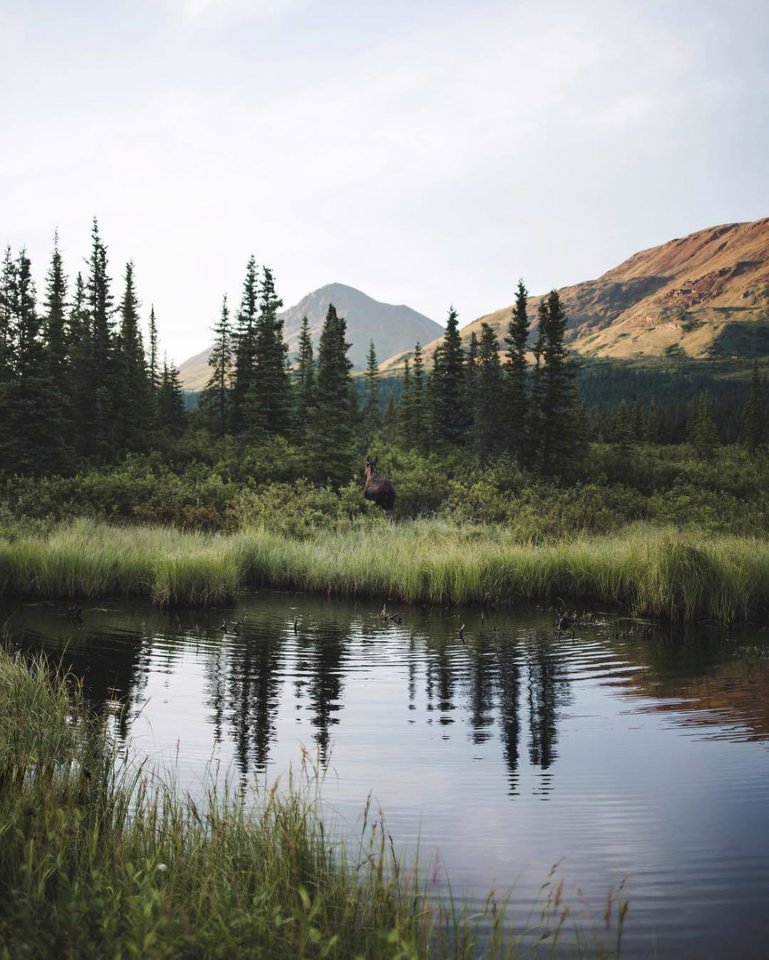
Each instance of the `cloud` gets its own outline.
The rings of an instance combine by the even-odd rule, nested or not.
[[[634,94],[617,97],[607,105],[589,112],[579,109],[575,109],[572,114],[574,122],[578,126],[609,130],[617,130],[632,126],[655,109],[656,102],[653,97],[645,94]]]
[[[268,19],[281,16],[298,7],[302,4],[303,0],[182,0],[178,6],[183,17],[188,20],[199,20],[213,15],[220,20],[249,20]]]

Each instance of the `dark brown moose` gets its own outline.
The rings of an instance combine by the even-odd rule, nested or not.
[[[396,497],[395,487],[390,480],[382,477],[378,474],[376,460],[367,457],[365,468],[365,478],[364,495],[366,499],[373,501],[376,505],[389,512],[393,510]]]

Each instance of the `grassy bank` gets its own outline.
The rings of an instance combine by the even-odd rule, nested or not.
[[[702,536],[669,528],[631,527],[620,534],[579,537],[559,543],[527,545],[501,525],[460,525],[425,519],[393,525],[374,519],[343,531],[325,530],[297,539],[259,527],[228,535],[187,533],[165,528],[115,527],[95,522],[77,521],[34,534],[8,533],[0,539],[0,596],[86,601],[109,595],[147,596],[159,605],[226,603],[241,591],[265,586],[388,599],[398,602],[440,604],[512,604],[561,597],[575,603],[622,604],[633,614],[683,620],[706,618],[727,622],[764,616],[769,608],[769,545],[765,540],[723,535]]]
[[[89,713],[76,680],[52,673],[43,661],[30,664],[0,651],[0,923],[0,956],[12,958],[186,958],[325,958],[379,960],[462,960],[540,955],[531,944],[538,943],[547,954],[565,932],[569,911],[552,895],[521,940],[504,933],[504,914],[491,894],[482,911],[466,918],[460,905],[429,900],[416,870],[405,871],[381,822],[365,818],[359,843],[341,842],[320,818],[318,794],[305,774],[282,786],[249,793],[211,789],[205,803],[196,803],[153,779],[149,790],[141,772],[117,772],[109,736],[103,725]],[[578,951],[578,956],[614,956],[620,942],[627,902],[610,899],[612,920],[604,934],[609,952],[599,943]]]
[[[155,787],[150,797],[139,775],[115,774],[107,735],[87,713],[76,685],[61,678],[53,681],[42,663],[31,667],[0,652],[0,892],[0,950],[11,957],[286,957],[423,957],[439,917],[430,915],[414,879],[405,877],[382,834],[369,834],[366,846],[351,853],[326,833],[307,789],[271,790],[252,804],[210,793],[205,814],[190,800],[180,800],[172,790]]]

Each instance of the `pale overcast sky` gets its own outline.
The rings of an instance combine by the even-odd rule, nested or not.
[[[383,301],[405,303],[443,323],[449,304],[457,306],[462,324],[511,302],[521,275],[533,293],[597,276],[635,251],[710,225],[769,216],[769,4],[764,0],[472,0],[120,0],[0,0],[0,96],[2,100],[0,243],[27,247],[41,288],[57,226],[69,274],[80,269],[88,253],[91,218],[97,215],[116,279],[132,257],[145,316],[154,301],[163,344],[177,363],[205,347],[224,292],[237,302],[248,255],[272,267],[287,307],[326,282],[348,283]]]

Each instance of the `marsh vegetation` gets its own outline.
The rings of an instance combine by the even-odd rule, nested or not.
[[[494,606],[530,602],[551,603],[561,597],[576,605],[621,605],[633,615],[678,620],[709,619],[728,622],[762,616],[769,607],[769,545],[761,539],[742,537],[687,535],[673,529],[649,529],[639,526],[613,535],[578,537],[562,543],[524,544],[502,526],[453,524],[425,520],[396,525],[364,521],[344,531],[324,530],[296,539],[262,526],[224,535],[146,527],[117,527],[85,520],[59,524],[47,532],[14,535],[0,542],[0,590],[3,595],[83,602],[110,596],[145,596],[160,605],[223,605],[249,589],[271,587],[313,591],[344,596],[374,597],[405,603]]]

